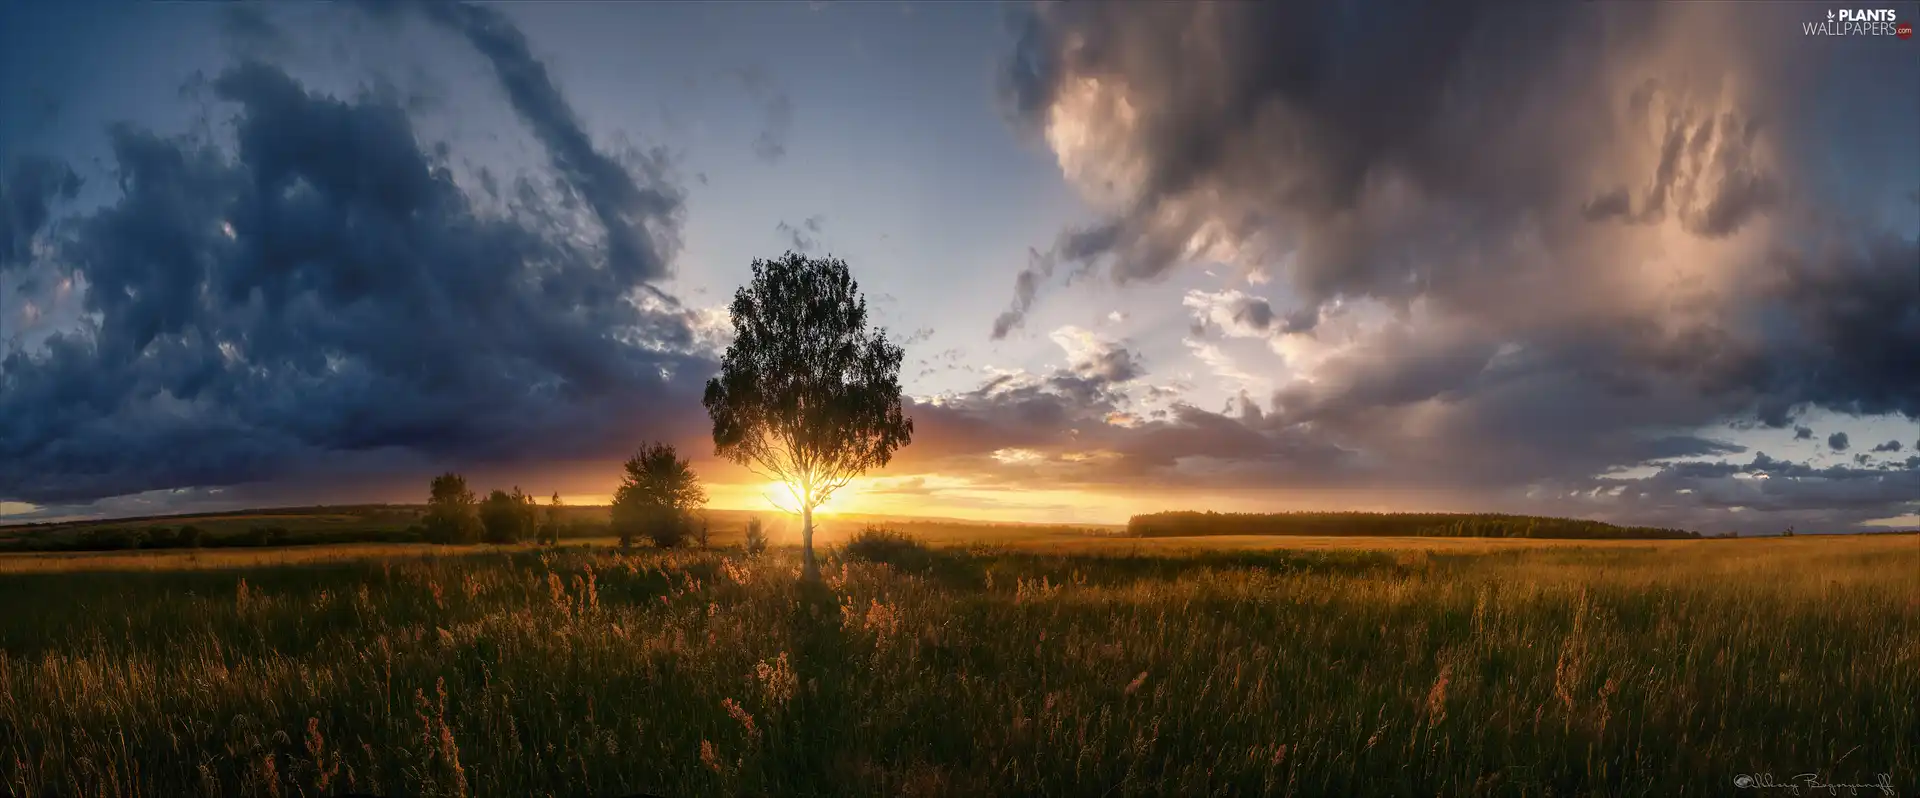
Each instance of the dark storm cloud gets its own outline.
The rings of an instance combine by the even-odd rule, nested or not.
[[[1843,432],[1838,432],[1829,436],[1827,440],[1828,446],[1834,451],[1847,451],[1850,447],[1849,436]]]
[[[1659,308],[1587,299],[1558,316],[1528,317],[1513,294],[1551,287],[1562,296],[1624,278],[1611,240],[1620,228],[1672,220],[1693,237],[1716,242],[1744,229],[1784,200],[1765,117],[1779,106],[1768,96],[1705,102],[1698,87],[1674,82],[1651,53],[1701,16],[1655,8],[1514,7],[1504,3],[1360,9],[1321,3],[1045,5],[1030,12],[1004,79],[1017,123],[1033,130],[1068,124],[1085,133],[1055,145],[1076,180],[1121,183],[1122,208],[1104,222],[1066,232],[1019,274],[1012,307],[995,323],[996,335],[1016,327],[1059,261],[1102,270],[1121,281],[1159,276],[1197,252],[1224,244],[1251,267],[1290,253],[1292,287],[1308,311],[1339,298],[1367,297],[1401,307],[1419,298],[1446,315],[1488,315],[1514,337],[1608,338],[1572,354],[1616,357],[1607,368],[1696,381],[1704,390],[1751,393],[1772,422],[1800,402],[1859,412],[1920,411],[1920,313],[1910,300],[1915,243],[1892,234],[1815,226],[1795,241],[1823,240],[1813,247],[1779,244],[1749,258],[1750,285],[1713,290],[1683,285]],[[1660,132],[1642,153],[1592,130],[1607,124],[1650,127]],[[1580,173],[1597,163],[1614,167],[1619,182],[1590,191]],[[1669,317],[1665,339],[1624,321],[1658,312]],[[1831,365],[1813,352],[1841,352]],[[1745,63],[1728,55],[1723,70]]]
[[[221,19],[221,32],[228,42],[241,54],[250,57],[270,57],[284,54],[294,43],[276,24],[271,21],[262,9],[252,5],[236,4],[226,9]]]
[[[1783,247],[1774,253],[1754,283],[1748,307],[1769,317],[1753,335],[1764,344],[1746,355],[1746,362],[1730,364],[1745,384],[1777,399],[1810,403],[1843,412],[1860,414],[1897,413],[1920,419],[1920,290],[1913,273],[1920,260],[1920,239],[1902,239],[1886,231],[1854,236],[1829,228],[1816,246],[1796,250]]]
[[[0,186],[0,274],[30,261],[33,240],[49,223],[55,203],[73,200],[82,182],[75,172],[65,164],[34,156],[23,156],[15,159],[8,167]]]
[[[1901,451],[1903,447],[1901,442],[1897,440],[1890,440],[1875,446],[1871,451],[1874,453],[1897,453]]]
[[[489,61],[511,105],[545,146],[553,166],[581,196],[605,230],[608,248],[608,266],[625,281],[652,281],[668,276],[669,264],[679,245],[677,234],[684,192],[664,177],[665,156],[657,152],[639,156],[634,165],[640,173],[597,149],[544,65],[533,54],[523,33],[498,11],[488,7],[456,3],[423,3],[407,5],[465,38]]]
[[[195,138],[168,138],[125,125],[109,130],[119,195],[102,208],[64,222],[53,262],[85,280],[84,309],[99,321],[53,337],[38,351],[10,350],[0,370],[0,499],[67,504],[160,489],[405,471],[610,455],[645,432],[693,423],[700,381],[712,370],[692,314],[660,295],[637,293],[641,278],[664,275],[677,213],[671,185],[639,185],[565,123],[564,102],[535,65],[513,62],[519,36],[482,14],[458,18],[503,62],[499,72],[524,113],[558,115],[544,123],[555,166],[598,216],[623,226],[604,251],[571,227],[553,198],[523,182],[528,205],[482,215],[454,183],[444,151],[421,143],[405,110],[375,94],[343,100],[309,91],[276,67],[246,62],[211,81],[216,97],[236,110],[232,153]]]
[[[1812,439],[1814,432],[1811,428],[1803,426],[1796,426],[1794,429],[1794,440],[1808,440]]]
[[[1057,273],[1147,282],[1191,262],[1222,262],[1279,277],[1278,297],[1205,295],[1196,330],[1263,341],[1289,361],[1266,424],[1307,425],[1325,443],[1397,466],[1373,472],[1381,484],[1431,484],[1422,468],[1488,491],[1589,483],[1593,475],[1659,458],[1725,456],[1732,445],[1659,431],[1751,422],[1784,428],[1809,409],[1920,417],[1920,308],[1913,276],[1920,246],[1910,234],[1860,224],[1879,214],[1840,207],[1807,190],[1828,158],[1803,91],[1822,82],[1777,66],[1768,47],[1806,46],[1787,11],[1658,4],[1043,4],[1022,12],[1001,78],[1014,126],[1051,147],[1068,179],[1105,213],[1033,252],[992,332],[998,338],[1019,327]],[[1886,140],[1911,139],[1911,118],[1877,112],[1845,124],[1897,129]],[[1884,73],[1905,92],[1920,91],[1912,71]]]
[[[1758,452],[1750,463],[1680,463],[1661,468],[1657,474],[1641,479],[1599,479],[1592,485],[1606,490],[1629,518],[1648,519],[1664,518],[1700,529],[1743,529],[1750,532],[1774,530],[1791,522],[1808,530],[1843,531],[1860,522],[1920,511],[1920,457],[1880,467],[1837,465],[1819,468],[1803,463],[1780,460]],[[1572,500],[1566,507],[1598,506],[1591,501]],[[1725,512],[1739,507],[1740,515]]]

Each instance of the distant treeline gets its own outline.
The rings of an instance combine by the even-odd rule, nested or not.
[[[367,505],[324,505],[254,508],[249,509],[116,517],[112,523],[135,524],[159,521],[226,520],[238,515],[249,516],[274,516],[351,515],[363,520],[418,519],[426,505],[384,504]],[[0,531],[32,530],[99,526],[105,522],[97,519],[73,519],[69,520],[14,523],[0,523]]]
[[[1675,539],[1700,538],[1698,533],[1675,529],[1621,526],[1594,521],[1551,517],[1487,514],[1323,512],[1257,513],[1229,513],[1177,511],[1132,516],[1127,527],[1130,537],[1174,537],[1220,535],[1373,536],[1601,539]]]
[[[25,536],[0,540],[0,552],[80,552],[220,548],[276,547],[353,543],[413,543],[436,542],[425,527],[415,524],[404,528],[354,527],[289,528],[282,526],[256,526],[244,531],[223,533],[205,530],[197,526],[106,527],[81,530],[70,534]],[[572,521],[558,525],[558,539],[601,537],[611,534],[607,523]]]

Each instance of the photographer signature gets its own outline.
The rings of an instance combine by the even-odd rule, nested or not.
[[[1819,774],[1805,773],[1797,775],[1784,782],[1776,782],[1771,773],[1737,774],[1733,779],[1734,787],[1741,789],[1766,789],[1781,790],[1790,795],[1858,795],[1863,788],[1871,790],[1876,789],[1883,795],[1891,796],[1896,795],[1889,773],[1879,774],[1873,783],[1826,783]]]

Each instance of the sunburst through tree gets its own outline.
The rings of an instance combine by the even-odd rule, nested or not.
[[[792,490],[801,516],[805,575],[817,579],[818,566],[812,550],[813,511],[862,472],[887,465],[896,449],[909,443],[914,425],[903,412],[898,376],[904,350],[888,341],[886,330],[868,327],[865,301],[844,260],[814,259],[790,251],[778,260],[754,260],[752,280],[737,291],[730,309],[736,336],[724,356],[721,374],[708,382],[703,400],[712,418],[716,453]]]

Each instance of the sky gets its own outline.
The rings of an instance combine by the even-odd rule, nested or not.
[[[794,251],[846,260],[880,324],[903,344],[913,443],[837,496],[826,510],[1097,524],[1164,509],[1535,512],[1715,532],[1852,531],[1920,526],[1920,43],[1873,27],[1809,32],[1836,8],[1819,4],[1488,2],[1190,3],[8,3],[0,13],[0,520],[22,521],[342,502],[423,502],[430,476],[456,469],[477,486],[605,502],[626,456],[652,439],[676,444],[708,483],[715,507],[754,509],[784,501],[778,489],[715,457],[700,394],[730,340],[727,302],[756,260]],[[1920,3],[1886,4],[1900,20],[1920,20]]]

